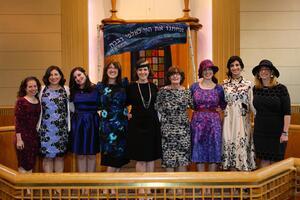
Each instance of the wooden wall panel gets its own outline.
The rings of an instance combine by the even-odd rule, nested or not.
[[[0,0],[0,69],[1,78],[0,81],[0,105],[14,105],[16,93],[21,80],[25,78],[25,76],[33,75],[41,78],[45,68],[51,65],[61,65],[61,0],[28,0],[24,1],[20,0],[9,0],[11,1]]]
[[[61,62],[61,53],[59,52],[0,52],[0,59],[1,61],[0,66],[0,70],[17,69],[23,71],[35,69],[44,69],[45,71],[46,66],[48,66],[52,64],[55,64],[60,66]]]
[[[241,0],[241,10],[242,12],[247,11],[257,11],[261,12],[272,11],[289,11],[287,12],[299,11],[300,9],[300,7],[299,0],[292,0],[284,1],[284,2],[281,0],[250,0],[252,1],[246,0]]]
[[[14,127],[10,127],[10,130],[5,128],[2,131],[2,126],[0,129],[0,145],[2,149],[5,149],[5,153],[0,153],[0,163],[12,169],[17,170],[18,168],[16,153],[16,150],[14,146],[14,136],[15,130],[14,132]]]
[[[41,52],[46,51],[60,51],[61,49],[61,34],[59,33],[55,33],[29,34],[23,33],[25,34],[0,34],[0,51],[26,51],[24,50],[31,51],[37,51]]]
[[[5,14],[29,14],[27,13],[34,14],[60,14],[60,1],[62,0],[25,0],[27,1],[21,0],[8,0],[10,1],[4,0],[0,0],[0,13]]]
[[[256,65],[263,59],[267,59],[271,60],[281,73],[279,81],[287,86],[290,92],[292,103],[296,104],[300,104],[300,97],[299,93],[300,85],[300,81],[298,77],[300,66],[300,36],[300,1],[296,0],[287,0],[283,2],[280,0],[254,0],[250,1],[246,0],[241,0],[241,7],[240,11],[241,21],[241,28],[240,32],[241,36],[241,52],[245,65],[246,77],[251,80],[253,77],[251,72],[252,68]]]
[[[1,15],[0,19],[1,33],[50,33],[48,32],[56,33],[60,32],[61,27],[60,22],[60,15],[28,15],[23,14],[25,15]],[[20,22],[22,23],[17,23]]]
[[[280,11],[268,12],[251,12],[247,11],[249,12],[241,12],[240,18],[241,24],[241,29],[244,30],[272,30],[277,29],[280,27],[281,30],[298,29],[300,25],[300,21],[299,20],[300,16],[300,12],[284,12]]]
[[[216,65],[219,66],[219,72],[217,73],[217,77],[220,82],[226,78],[226,74],[227,70],[226,66],[228,58],[233,55],[240,55],[240,0],[223,0],[221,1],[217,0],[213,0],[213,44],[213,60]]]
[[[63,70],[68,79],[69,74],[71,70],[74,66],[83,66],[88,71],[88,0],[61,0],[62,18],[62,62]]]

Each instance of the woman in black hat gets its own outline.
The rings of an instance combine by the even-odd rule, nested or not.
[[[255,77],[255,85],[253,89],[253,93],[254,97],[253,102],[256,112],[254,123],[254,140],[256,155],[261,161],[260,168],[269,165],[273,162],[283,160],[288,139],[288,131],[290,123],[291,108],[289,94],[286,86],[277,82],[277,78],[279,77],[280,73],[272,63],[270,60],[262,60],[257,66],[253,68],[252,72]]]
[[[154,108],[155,103],[158,90],[157,86],[149,81],[149,77],[151,76],[151,71],[149,62],[141,58],[137,63],[136,68],[136,74],[137,80],[129,85],[127,89],[127,103],[132,106],[129,116],[130,119],[128,123],[128,138],[127,142],[128,146],[128,155],[131,160],[136,160],[136,172],[154,172],[154,160],[161,158],[161,149],[160,126],[157,114],[157,112]]]

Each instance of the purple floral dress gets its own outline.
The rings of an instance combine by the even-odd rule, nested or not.
[[[201,163],[205,162],[212,163],[217,163],[221,162],[222,150],[222,131],[220,114],[215,110],[218,108],[225,109],[226,105],[224,96],[224,92],[222,86],[217,84],[213,89],[201,89],[198,82],[192,85],[190,89],[193,99],[194,107],[194,111],[192,117],[191,125],[192,137],[192,162]]]

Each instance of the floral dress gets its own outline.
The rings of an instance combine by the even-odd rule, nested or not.
[[[100,134],[101,164],[105,166],[109,166],[119,168],[125,164],[126,164],[130,161],[126,157],[126,146],[127,128],[128,124],[127,115],[128,114],[126,106],[126,93],[125,88],[120,85],[116,84],[115,85],[98,83],[99,87],[100,97],[100,108],[101,112],[100,129]]]
[[[221,85],[217,85],[212,89],[203,89],[200,87],[198,82],[196,82],[190,88],[193,99],[194,107],[194,111],[192,117],[191,125],[192,135],[192,161],[198,163],[220,163],[222,154],[222,135],[221,118],[219,113],[216,109],[218,108],[225,109],[226,103],[224,97],[224,93],[223,89]]]
[[[58,156],[62,156],[66,153],[67,149],[68,141],[68,121],[67,123],[68,112],[67,108],[68,100],[66,89],[62,88],[55,90],[46,87],[42,92],[41,96],[42,116],[41,121],[41,125],[39,129],[39,133],[41,146],[41,156],[49,158],[54,158]]]
[[[225,95],[225,99],[227,103],[224,115],[223,134],[223,150],[222,161],[223,169],[227,169],[234,168],[242,171],[246,171],[255,169],[255,158],[253,136],[251,132],[251,127],[250,110],[254,111],[252,103],[253,96],[252,93],[251,81],[247,81],[243,79],[237,80],[229,79],[224,81],[223,86]]]
[[[162,137],[162,167],[171,168],[179,167],[188,165],[190,163],[191,143],[190,126],[187,112],[187,108],[192,105],[192,100],[191,95],[189,90],[185,90],[173,89],[162,88],[158,93],[156,103],[156,107],[161,117],[160,117]]]

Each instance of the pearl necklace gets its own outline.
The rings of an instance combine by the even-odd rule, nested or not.
[[[149,99],[146,103],[145,101],[140,88],[139,82],[137,82],[139,92],[143,105],[145,109],[148,109],[150,107],[151,101],[152,96],[151,93],[150,83],[148,82],[149,95]]]

